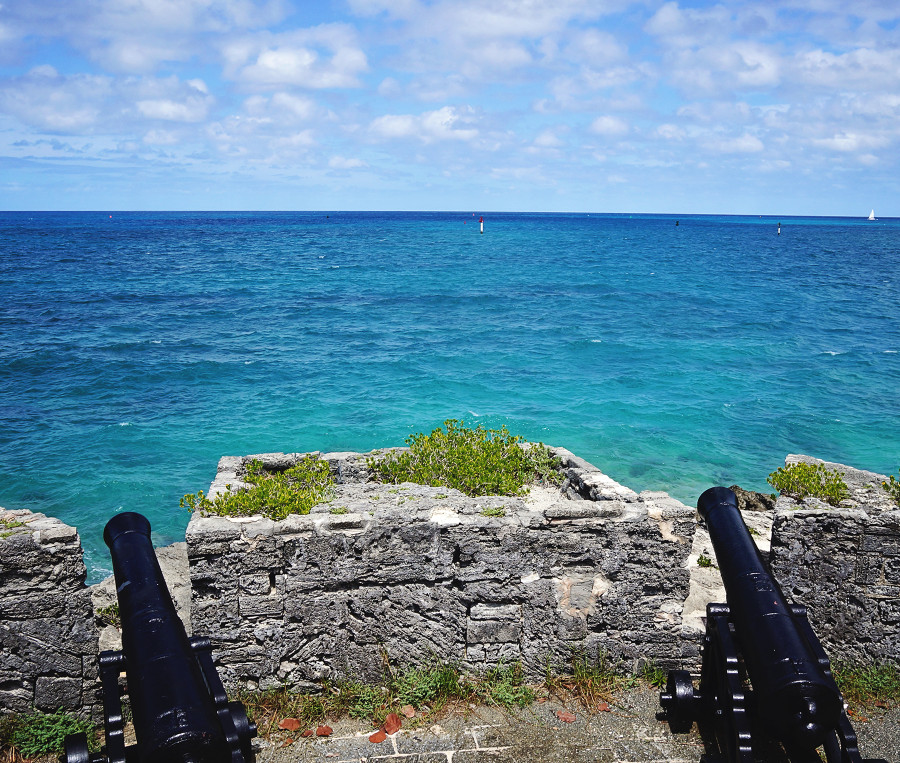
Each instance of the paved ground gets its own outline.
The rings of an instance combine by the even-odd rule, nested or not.
[[[376,745],[367,738],[376,730],[353,720],[333,724],[334,732],[329,738],[300,738],[298,734],[287,735],[278,741],[263,742],[256,763],[523,763],[698,763],[706,748],[696,727],[687,735],[671,735],[666,724],[656,719],[659,693],[641,688],[627,692],[609,711],[589,715],[578,704],[565,707],[556,702],[537,703],[513,714],[490,708],[471,708],[465,713],[457,712],[417,729],[412,721],[405,721],[407,726]],[[854,720],[862,754],[870,758],[880,756],[892,763],[900,763],[900,710],[895,709],[864,721]],[[759,759],[768,763],[784,760],[782,753],[761,750]],[[557,718],[557,712],[569,709],[576,717],[574,722],[566,723]],[[292,736],[293,743],[284,744]]]

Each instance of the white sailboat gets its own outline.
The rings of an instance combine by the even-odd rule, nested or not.
[[[876,220],[874,213],[874,209],[872,209],[868,218],[869,221],[873,221]]]

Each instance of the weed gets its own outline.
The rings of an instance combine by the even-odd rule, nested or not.
[[[278,730],[278,724],[285,718],[297,718],[304,726],[309,727],[324,721],[329,709],[326,699],[330,696],[327,692],[322,695],[310,695],[293,692],[285,686],[264,691],[255,691],[245,690],[237,692],[235,698],[244,704],[250,719],[257,724],[259,736],[264,737]]]
[[[857,706],[884,706],[900,704],[900,669],[890,664],[875,664],[862,667],[855,667],[844,665],[834,667],[834,677],[846,701]]]
[[[105,607],[97,608],[95,615],[104,623],[119,628],[121,627],[121,618],[119,608],[119,604],[116,602]]]
[[[329,509],[329,513],[335,515],[344,515],[350,512],[346,507],[336,507]]]
[[[632,688],[642,681],[655,687],[664,686],[668,675],[653,663],[646,663],[637,675],[622,671],[620,664],[614,663],[606,653],[600,651],[595,660],[588,659],[582,651],[575,651],[572,656],[570,673],[563,675],[553,675],[549,663],[544,686],[548,692],[574,697],[586,708],[594,710],[602,703],[612,704],[618,692]]]
[[[888,493],[896,505],[900,507],[900,481],[896,480],[894,476],[890,474],[889,481],[883,481],[882,486]]]
[[[819,498],[834,506],[838,506],[841,501],[849,497],[849,490],[839,471],[826,469],[823,464],[810,464],[801,462],[777,469],[766,480],[782,494],[800,500],[809,497]]]
[[[257,724],[260,736],[265,737],[278,731],[280,721],[286,718],[296,718],[304,728],[309,728],[328,719],[344,716],[372,721],[379,726],[390,712],[398,712],[407,704],[423,714],[438,712],[450,703],[479,701],[505,707],[525,706],[535,698],[532,689],[525,685],[520,664],[495,668],[476,678],[463,677],[457,668],[448,664],[422,668],[413,668],[393,673],[387,665],[384,684],[365,684],[355,681],[323,682],[321,694],[313,695],[296,693],[285,687],[260,692],[247,690],[238,693],[236,698],[244,703],[250,719]]]
[[[328,463],[308,454],[299,464],[280,473],[266,472],[261,461],[253,460],[247,466],[243,479],[253,486],[247,489],[221,494],[211,501],[207,498],[202,490],[195,494],[187,494],[180,500],[180,505],[193,511],[224,516],[248,516],[260,514],[274,520],[280,520],[291,514],[308,514],[313,506],[332,499],[334,481]]]
[[[0,749],[15,749],[22,757],[29,758],[44,755],[58,755],[62,753],[64,740],[68,734],[86,733],[90,751],[97,751],[95,728],[91,722],[59,710],[49,715],[37,712],[27,715],[12,714],[0,720]]]
[[[703,554],[700,554],[697,560],[697,565],[702,568],[709,568],[714,566],[711,558]]]
[[[394,677],[390,687],[393,702],[399,706],[410,705],[417,709],[428,705],[431,709],[438,709],[454,699],[458,699],[467,694],[465,683],[457,669],[448,665],[437,665],[426,669],[412,668]]]
[[[653,662],[649,662],[645,664],[640,672],[639,677],[646,681],[652,687],[661,689],[666,686],[668,676],[667,672]]]
[[[506,512],[505,508],[499,507],[487,507],[481,510],[481,515],[488,517],[501,517],[505,516]]]
[[[522,437],[510,435],[506,428],[488,430],[480,425],[474,429],[464,427],[464,422],[450,419],[427,435],[418,433],[405,439],[409,449],[404,451],[390,451],[379,458],[369,458],[367,462],[376,478],[389,483],[413,482],[424,485],[452,487],[471,497],[486,495],[524,495],[527,491],[526,485],[535,482],[561,482],[556,461],[543,444],[525,444]]]
[[[14,534],[14,530],[17,528],[25,527],[25,523],[12,519],[2,519],[0,522],[0,538],[6,538]]]
[[[515,663],[508,665],[501,664],[483,674],[473,685],[473,693],[475,697],[487,704],[508,708],[517,707],[523,707],[533,701],[535,696],[533,690],[524,683],[524,678],[521,664]]]

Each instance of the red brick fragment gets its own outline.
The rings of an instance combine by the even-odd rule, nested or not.
[[[316,736],[323,737],[329,736],[333,733],[333,729],[327,725],[322,725],[317,727],[316,732]]]
[[[306,738],[307,738],[313,734],[313,730],[311,729],[307,729],[301,733],[301,737]]]
[[[380,743],[386,740],[387,736],[383,730],[379,730],[374,733],[368,737],[369,741],[376,744]]]
[[[279,724],[279,728],[285,730],[294,731],[300,728],[301,724],[299,720],[295,718],[284,718]]]

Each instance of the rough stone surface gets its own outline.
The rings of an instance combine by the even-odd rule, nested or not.
[[[216,659],[225,683],[264,687],[286,683],[301,688],[327,676],[380,680],[387,660],[393,667],[449,661],[474,672],[503,662],[521,661],[529,676],[542,676],[547,666],[565,668],[577,650],[592,658],[601,651],[631,668],[649,659],[665,667],[697,659],[698,643],[681,638],[681,608],[688,591],[687,559],[695,526],[693,511],[663,493],[635,493],[564,449],[554,449],[566,472],[562,489],[535,488],[527,499],[506,497],[467,498],[455,490],[410,484],[386,485],[367,482],[365,454],[324,453],[339,483],[333,501],[315,506],[309,516],[293,516],[279,523],[260,518],[230,519],[193,515],[186,535],[193,592],[192,621],[196,631],[211,635]],[[254,457],[276,471],[287,468],[303,454],[265,454],[222,459],[210,495],[240,484],[240,467]],[[485,516],[485,510],[502,511],[504,516]]]
[[[0,508],[0,708],[8,711],[27,712],[35,708],[47,711],[59,709],[93,712],[96,706],[94,689],[97,673],[98,642],[89,592],[84,583],[86,574],[80,542],[76,529],[52,518],[24,510],[10,511]]]
[[[842,472],[852,495],[836,509],[814,498],[801,502],[782,496],[778,499],[772,533],[771,566],[785,593],[808,608],[810,622],[832,659],[852,663],[890,662],[900,665],[900,511],[880,485],[885,476],[804,456],[789,455],[786,460],[788,464],[800,461],[819,463]]]

